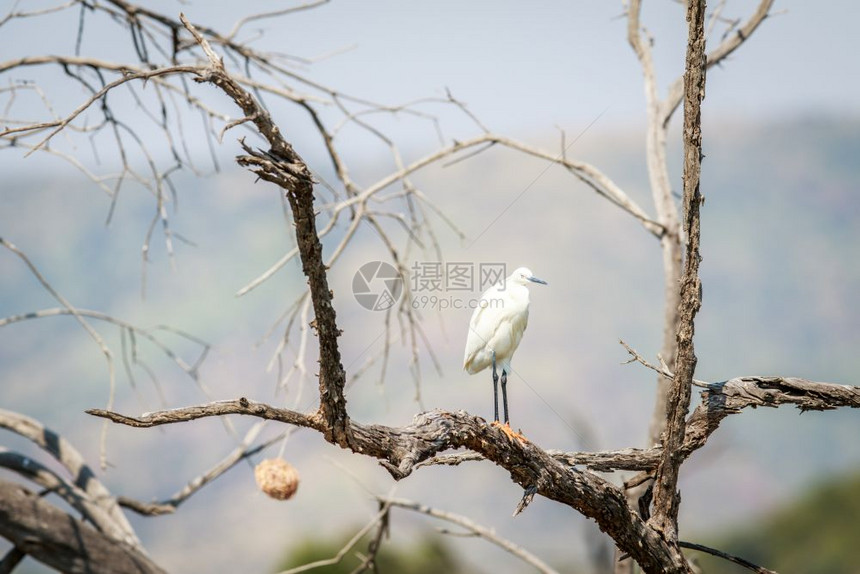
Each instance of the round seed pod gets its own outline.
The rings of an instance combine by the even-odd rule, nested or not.
[[[292,497],[295,493],[298,487],[300,479],[298,471],[291,465],[281,458],[263,460],[257,465],[254,472],[256,481],[260,489],[270,497],[279,500],[286,500]]]

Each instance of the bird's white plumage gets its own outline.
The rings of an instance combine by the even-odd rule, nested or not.
[[[529,269],[523,267],[518,269],[503,282],[498,283],[485,291],[471,318],[464,356],[464,369],[471,374],[475,374],[486,368],[491,366],[494,351],[497,369],[511,374],[511,360],[521,340],[528,323],[529,301],[529,292],[526,285],[529,281],[540,283],[546,283],[534,277]]]

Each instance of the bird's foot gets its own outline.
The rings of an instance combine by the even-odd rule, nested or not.
[[[511,441],[517,440],[521,443],[526,443],[529,441],[520,432],[514,431],[511,427],[509,423],[502,424],[499,420],[492,422],[492,426],[499,428]]]

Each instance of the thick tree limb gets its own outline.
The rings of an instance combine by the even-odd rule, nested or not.
[[[313,179],[305,162],[285,139],[267,111],[225,71],[223,62],[214,52],[207,41],[182,14],[180,20],[204,51],[210,64],[205,73],[194,79],[199,82],[211,83],[226,93],[240,108],[270,145],[269,151],[254,151],[244,146],[249,155],[237,157],[238,163],[250,169],[263,179],[274,183],[284,190],[291,207],[296,228],[297,244],[302,262],[302,269],[308,280],[315,316],[315,325],[319,341],[320,363],[319,385],[320,395],[320,417],[325,423],[325,438],[342,446],[350,444],[347,431],[349,427],[344,394],[345,374],[342,364],[337,340],[341,333],[337,326],[336,315],[332,302],[333,297],[328,285],[326,270],[322,257],[322,246],[317,233],[314,208]]]
[[[0,561],[0,574],[11,574],[22,560],[28,555],[23,551],[17,547],[12,547]]]
[[[738,413],[747,407],[777,407],[783,405],[794,405],[803,412],[813,410],[829,410],[841,407],[860,408],[860,387],[821,382],[816,382],[794,377],[771,377],[745,376],[710,385],[708,389],[702,392],[702,402],[692,413],[687,422],[684,443],[680,454],[685,457],[704,445],[708,438],[727,415]]]
[[[20,485],[0,480],[0,535],[8,539],[20,550],[49,566],[63,572],[78,574],[159,574],[165,572],[140,551],[105,535],[78,521]]]
[[[761,0],[756,9],[743,26],[727,36],[719,46],[707,54],[707,69],[719,64],[745,42],[768,16],[775,0]],[[667,126],[674,112],[683,100],[684,92],[684,84],[683,75],[674,81],[669,88],[667,97],[661,105],[662,125]]]
[[[646,100],[647,121],[646,154],[650,184],[657,215],[656,219],[665,231],[660,237],[663,258],[664,280],[664,330],[660,353],[669,363],[669,370],[675,369],[673,362],[677,353],[676,330],[679,320],[678,309],[680,302],[678,284],[681,274],[681,237],[678,212],[672,193],[666,152],[667,132],[670,119],[683,100],[684,94],[684,76],[678,77],[670,86],[665,100],[659,100],[656,74],[652,54],[652,39],[643,28],[640,20],[641,0],[630,0],[627,9],[628,26],[627,37],[642,67]],[[760,4],[744,25],[728,37],[707,56],[707,68],[720,63],[746,40],[768,16],[774,0],[761,0]],[[657,396],[648,437],[650,445],[658,442],[665,426],[665,415],[670,379],[659,374]]]
[[[115,521],[105,508],[89,497],[83,490],[72,484],[37,461],[18,453],[0,447],[0,466],[15,472],[48,490],[55,493],[79,512],[101,532],[116,540],[123,540],[128,535]]]
[[[127,519],[119,507],[114,497],[98,479],[92,470],[85,462],[82,455],[69,442],[56,432],[44,426],[36,420],[14,412],[0,409],[0,427],[16,433],[30,440],[50,454],[67,469],[72,478],[72,485],[85,494],[87,507],[97,506],[101,508],[103,513],[99,513],[93,510],[92,518],[107,535],[135,547],[140,547],[140,543]]]
[[[600,471],[623,470],[643,470],[652,473],[662,454],[661,447],[592,453],[569,453],[543,450],[531,443],[511,442],[504,433],[477,417],[461,412],[433,411],[417,415],[411,424],[404,427],[365,425],[350,421],[351,451],[379,459],[396,479],[404,478],[417,468],[430,464],[460,463],[464,460],[486,459],[507,470],[513,480],[525,488],[538,485],[538,494],[571,506],[593,519],[627,552],[630,544],[637,548],[639,536],[652,548],[629,553],[642,565],[641,559],[655,566],[656,555],[665,550],[663,544],[629,507],[618,489],[590,472],[576,470],[572,465],[580,465]],[[860,408],[860,387],[782,377],[741,377],[710,385],[702,394],[702,402],[688,419],[681,455],[685,458],[702,446],[724,418],[748,407],[793,405],[802,410],[822,410],[840,407]],[[183,422],[211,416],[242,414],[324,431],[324,423],[317,414],[304,414],[243,399],[239,399],[149,413],[136,418],[94,408],[87,413],[138,428]],[[472,452],[441,455],[444,451],[465,448]]]
[[[794,377],[773,377],[745,376],[707,385],[707,389],[701,393],[701,403],[687,419],[684,440],[681,452],[684,459],[703,446],[724,418],[732,414],[739,414],[744,408],[771,407],[794,405],[803,412],[811,410],[828,410],[842,407],[860,408],[860,387],[823,382],[816,382]],[[614,451],[594,452],[568,452],[556,450],[547,450],[548,454],[555,459],[568,465],[583,466],[591,470],[605,472],[624,470],[637,470],[651,472],[655,469],[662,453],[660,445],[648,449],[628,448]],[[458,465],[464,462],[485,460],[483,456],[474,452],[462,452],[436,455],[420,463],[416,467],[435,465]]]
[[[554,459],[547,453],[532,443],[511,441],[504,432],[465,412],[434,411],[417,415],[410,425],[398,428],[379,425],[362,425],[350,420],[348,432],[351,438],[347,447],[357,453],[377,458],[396,480],[410,475],[418,463],[448,449],[469,448],[510,472],[511,479],[525,489],[536,486],[538,494],[571,506],[592,519],[650,572],[659,572],[663,565],[674,563],[668,547],[627,504],[622,491],[594,474],[577,470]],[[135,427],[154,426],[235,412],[312,428],[324,433],[326,425],[318,415],[306,415],[285,409],[279,409],[242,399],[154,413],[137,418],[99,410],[90,410],[90,414]]]
[[[684,442],[679,453],[684,459],[703,446],[726,416],[739,413],[745,408],[774,407],[785,405],[794,405],[803,412],[813,410],[829,410],[842,407],[860,408],[860,387],[823,382],[816,382],[794,377],[775,377],[745,376],[709,385],[701,394],[701,402],[687,419]],[[654,457],[659,457],[660,448],[642,450],[641,458],[643,466]],[[628,484],[635,485],[647,478],[650,471],[627,480]]]
[[[667,403],[667,422],[663,440],[663,452],[656,473],[654,488],[654,513],[649,523],[671,543],[677,543],[677,523],[680,498],[677,488],[680,467],[684,459],[681,450],[685,436],[686,418],[690,402],[692,382],[697,360],[694,350],[694,319],[701,305],[701,284],[698,274],[700,259],[699,251],[701,195],[699,189],[702,151],[701,144],[701,102],[704,97],[706,72],[704,23],[705,19],[705,0],[689,0],[687,7],[687,19],[689,26],[685,73],[683,202],[684,206],[684,229],[687,239],[684,266],[680,289],[681,299],[679,310],[680,318],[676,335],[678,347],[675,363],[675,375]]]
[[[667,136],[670,119],[683,99],[686,73],[672,83],[664,100],[659,100],[656,74],[652,53],[653,39],[641,24],[641,0],[627,0],[627,38],[640,63],[643,74],[647,112],[646,157],[650,183],[658,221],[665,231],[660,237],[663,260],[664,284],[664,308],[663,333],[660,355],[670,362],[665,369],[675,371],[675,361],[678,351],[676,335],[680,321],[679,309],[681,295],[678,285],[681,277],[682,241],[683,237],[679,222],[678,209],[673,196],[670,182],[667,155]],[[767,16],[774,0],[761,0],[758,8],[745,24],[733,34],[727,36],[720,46],[708,55],[706,64],[708,68],[719,63],[742,44]],[[658,373],[656,398],[648,434],[648,444],[659,443],[666,427],[666,412],[672,378]],[[630,504],[635,506],[648,486],[639,480],[643,487],[629,491]],[[616,561],[616,574],[632,574],[633,569],[630,561]]]

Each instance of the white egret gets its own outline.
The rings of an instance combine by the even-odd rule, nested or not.
[[[546,281],[536,278],[528,268],[520,267],[503,281],[498,282],[484,292],[471,318],[464,356],[464,369],[471,374],[475,374],[491,366],[494,392],[494,425],[499,425],[498,392],[499,378],[497,372],[497,364],[501,371],[501,384],[503,401],[505,430],[510,434],[514,434],[510,430],[506,390],[507,378],[511,371],[511,361],[527,326],[529,309],[529,291],[526,285],[531,282],[547,285]]]

